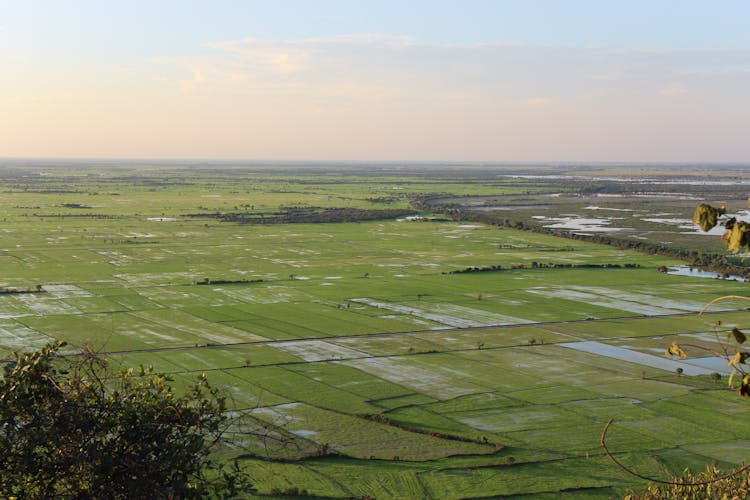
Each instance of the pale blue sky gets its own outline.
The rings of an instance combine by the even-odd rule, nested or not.
[[[122,156],[311,159],[712,161],[750,161],[743,127],[750,113],[750,1],[609,1],[605,0],[447,1],[342,1],[70,1],[0,0],[0,156]]]

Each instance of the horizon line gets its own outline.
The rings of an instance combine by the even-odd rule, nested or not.
[[[439,160],[389,159],[385,160],[363,159],[269,159],[235,158],[187,157],[129,157],[45,156],[41,157],[29,156],[0,156],[0,162],[12,161],[31,162],[68,162],[72,161],[93,162],[120,162],[124,161],[141,162],[193,162],[209,162],[231,164],[241,163],[290,165],[313,164],[361,165],[372,164],[440,165],[491,166],[571,166],[614,165],[627,166],[631,165],[652,166],[664,165],[669,166],[683,165],[690,166],[750,166],[750,160],[727,161],[695,160],[688,161],[672,160]]]

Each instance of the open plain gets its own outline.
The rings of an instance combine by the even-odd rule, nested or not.
[[[727,362],[696,349],[686,360],[669,360],[662,354],[672,341],[719,349],[732,326],[747,327],[746,302],[727,301],[698,316],[706,302],[723,295],[748,295],[747,283],[667,274],[658,269],[686,263],[671,256],[647,253],[484,222],[464,214],[496,212],[529,222],[546,216],[554,224],[592,211],[641,221],[628,237],[672,242],[692,250],[716,251],[716,239],[677,231],[701,196],[699,183],[677,197],[660,192],[637,206],[623,202],[623,172],[583,173],[588,191],[572,181],[550,183],[528,174],[532,167],[410,168],[395,166],[277,166],[130,164],[3,164],[0,204],[0,356],[7,359],[12,351],[37,349],[55,338],[67,341],[66,353],[74,355],[85,345],[103,353],[114,366],[152,365],[179,386],[203,372],[230,397],[234,421],[221,452],[227,460],[238,456],[260,493],[313,495],[321,497],[432,498],[477,498],[536,494],[608,497],[644,487],[644,482],[615,467],[600,447],[600,433],[609,419],[614,419],[607,444],[620,460],[647,476],[662,477],[715,461],[727,467],[743,463],[750,436],[746,402],[726,388]],[[648,172],[668,186],[675,170]],[[739,210],[740,191],[723,195]],[[672,235],[661,231],[674,219]],[[703,180],[700,170],[686,175]]]

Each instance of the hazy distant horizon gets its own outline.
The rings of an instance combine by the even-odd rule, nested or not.
[[[148,158],[126,157],[0,157],[0,166],[14,163],[43,165],[68,164],[75,165],[120,163],[138,165],[166,165],[170,166],[189,165],[286,166],[343,166],[347,167],[388,166],[485,167],[490,168],[517,167],[594,167],[598,166],[611,167],[629,167],[648,168],[671,167],[699,168],[703,167],[742,168],[750,169],[750,162],[663,162],[640,161],[625,162],[621,161],[468,161],[424,160],[283,160],[203,158]]]

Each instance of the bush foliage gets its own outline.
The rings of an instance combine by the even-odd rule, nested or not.
[[[58,350],[65,344],[56,342],[37,352],[16,354],[14,361],[5,365],[0,386],[0,496],[32,498],[70,497],[81,498],[191,498],[235,495],[247,486],[237,467],[228,472],[212,462],[208,454],[220,437],[226,422],[224,398],[201,376],[185,396],[177,396],[168,385],[169,379],[149,368],[112,373],[101,358],[87,351],[76,357],[61,357]]]

